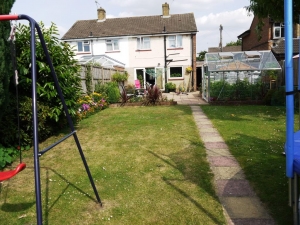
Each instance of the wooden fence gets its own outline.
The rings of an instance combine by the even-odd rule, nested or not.
[[[115,69],[114,68],[110,68],[98,66],[92,66],[91,70],[92,74],[92,91],[94,91],[95,87],[96,84],[101,83],[106,83],[111,81],[111,78],[114,73],[118,72],[122,74],[124,73],[124,71]],[[81,65],[80,75],[81,79],[81,83],[83,92],[86,93],[87,89],[86,88],[86,77],[87,69],[86,65]]]

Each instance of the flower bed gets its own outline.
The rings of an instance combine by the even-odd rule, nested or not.
[[[104,94],[100,94],[95,92],[91,94],[83,96],[79,99],[78,104],[77,119],[79,121],[95,113],[108,107],[107,98]]]

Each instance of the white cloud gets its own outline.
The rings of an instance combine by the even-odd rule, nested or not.
[[[220,42],[220,30],[219,30],[221,23],[223,27],[222,36],[222,40],[223,46],[232,41],[237,41],[237,36],[250,28],[251,22],[254,16],[249,16],[244,8],[240,8],[233,11],[227,11],[220,13],[211,13],[207,15],[196,18],[197,27],[199,31],[197,35],[197,51],[208,50],[207,47],[217,47]]]

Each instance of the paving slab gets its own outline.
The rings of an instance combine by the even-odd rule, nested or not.
[[[235,158],[234,157],[218,156],[210,156],[209,158],[208,156],[208,161],[209,161],[211,166],[214,167],[239,167],[239,165]]]
[[[267,219],[271,219],[269,215],[261,203],[257,198],[247,197],[221,197],[220,199],[222,204],[223,204],[230,218],[234,219],[234,218],[238,219],[242,218],[246,218]]]
[[[214,174],[214,178],[215,180],[232,179],[245,179],[245,177],[243,171],[238,167],[211,167],[212,170]]]
[[[243,179],[238,180],[234,180],[230,179],[231,180],[224,179],[226,180],[218,180],[215,182],[217,189],[217,193],[219,196],[226,197],[230,197],[255,196],[255,193],[251,187],[248,181]]]

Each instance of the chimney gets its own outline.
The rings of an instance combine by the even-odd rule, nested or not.
[[[162,12],[163,18],[169,18],[170,16],[169,12],[170,10],[169,5],[166,1],[165,4],[162,4]]]
[[[106,12],[101,6],[98,10],[97,8],[98,16],[98,22],[102,22],[106,20]]]

